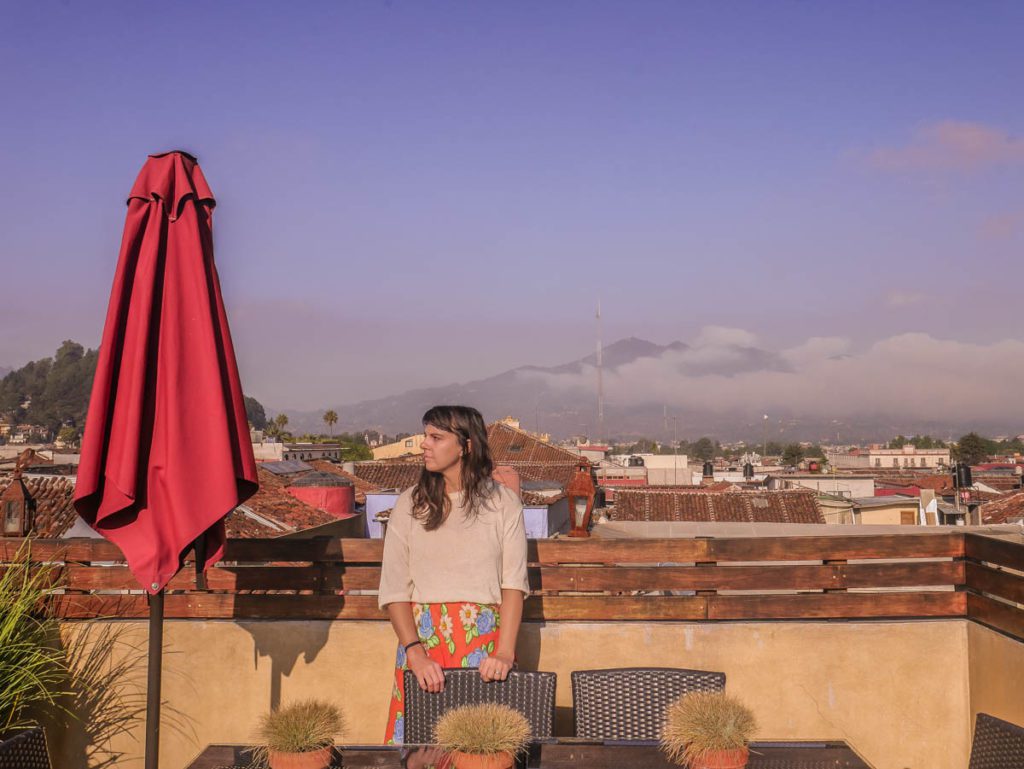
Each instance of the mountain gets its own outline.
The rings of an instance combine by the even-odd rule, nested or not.
[[[458,403],[476,406],[488,421],[511,415],[519,418],[524,429],[548,432],[558,439],[584,433],[593,439],[672,438],[695,438],[705,434],[722,440],[829,441],[836,439],[837,423],[831,418],[807,416],[794,411],[773,413],[766,429],[755,393],[751,404],[716,413],[706,409],[669,407],[640,392],[623,391],[622,382],[642,382],[659,376],[667,381],[672,372],[688,375],[733,375],[746,372],[790,370],[787,361],[775,353],[739,343],[695,348],[679,341],[662,346],[642,339],[628,337],[603,348],[602,355],[606,386],[615,376],[620,384],[618,397],[605,397],[605,435],[597,435],[596,353],[554,367],[522,366],[481,380],[417,389],[383,398],[332,407],[339,415],[338,431],[375,429],[388,434],[419,431],[421,415],[434,404]],[[1007,431],[1005,425],[958,424],[950,420],[911,421],[882,414],[853,417],[838,412],[840,437],[843,442],[885,441],[897,434],[930,434],[947,439],[976,428],[994,434]],[[322,412],[287,412],[290,430],[296,434],[323,431]]]

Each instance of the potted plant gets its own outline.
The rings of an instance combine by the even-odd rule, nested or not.
[[[672,762],[687,765],[692,769],[742,769],[747,763],[749,756],[748,744],[757,727],[753,713],[737,699],[722,692],[694,692],[683,696],[667,708],[660,746]]]
[[[260,763],[268,763],[271,769],[325,769],[331,765],[334,753],[334,740],[344,731],[344,721],[340,710],[335,705],[315,700],[305,700],[281,707],[264,716],[258,728],[259,746],[256,757]]]
[[[33,716],[61,709],[60,699],[68,693],[69,674],[66,656],[60,645],[59,624],[50,599],[57,583],[55,566],[31,563],[28,543],[0,572],[0,756],[24,750],[27,745],[41,746],[45,756],[45,738],[41,727],[34,721]]]
[[[531,728],[527,719],[519,712],[507,706],[494,703],[481,703],[452,709],[442,715],[435,725],[435,743],[444,750],[449,751],[454,769],[508,769],[514,765],[516,755],[524,751],[530,740]]]

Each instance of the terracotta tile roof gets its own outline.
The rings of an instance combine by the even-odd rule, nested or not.
[[[616,490],[616,496],[613,519],[623,521],[680,521],[825,523],[814,492],[809,490],[761,491],[757,492],[739,491],[716,492],[703,489],[651,487],[643,488],[621,487]]]
[[[575,457],[573,462],[560,461],[556,462],[531,462],[511,461],[496,463],[511,466],[520,476],[521,480],[528,481],[555,481],[564,488],[570,481],[575,474],[580,464],[580,457]]]
[[[365,504],[366,498],[366,493],[370,493],[380,491],[380,487],[369,481],[354,474],[347,472],[338,465],[327,460],[319,459],[308,462],[318,471],[328,473],[340,476],[354,483],[355,503],[360,505]]]
[[[572,462],[579,463],[581,457],[573,452],[541,441],[525,431],[513,427],[505,423],[497,422],[488,426],[488,442],[495,464],[505,464],[518,461],[529,462],[552,462],[559,463]]]
[[[65,478],[56,476],[49,477],[34,477],[22,479],[36,506],[33,530],[35,535],[44,538],[59,538],[76,522],[77,516],[73,506],[73,484]],[[10,486],[11,478],[0,481],[0,496]]]
[[[416,462],[403,461],[399,462],[389,461],[367,461],[355,463],[355,475],[364,481],[376,487],[377,490],[396,489],[402,491],[414,485],[419,479],[423,467],[421,458]]]
[[[225,522],[229,538],[260,537],[272,537],[303,530],[335,521],[336,517],[307,504],[288,493],[286,480],[258,466],[259,492],[229,514]]]
[[[1024,522],[1024,490],[1013,494],[1005,495],[997,500],[986,502],[979,507],[982,524],[995,524]]]
[[[1007,474],[990,474],[974,473],[971,479],[976,483],[981,483],[1001,491],[1012,491],[1018,489],[1018,477]]]

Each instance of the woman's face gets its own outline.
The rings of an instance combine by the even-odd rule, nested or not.
[[[442,473],[458,465],[461,461],[463,450],[455,433],[444,430],[428,424],[425,428],[425,436],[421,446],[423,453],[425,466],[428,471]]]

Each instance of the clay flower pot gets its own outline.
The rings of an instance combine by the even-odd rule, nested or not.
[[[331,766],[333,755],[333,746],[328,746],[317,750],[299,753],[281,752],[273,750],[268,751],[268,763],[272,769],[326,769]]]
[[[489,754],[467,753],[453,750],[450,754],[452,769],[510,769],[515,763],[514,755],[509,752],[505,752]]]
[[[749,749],[745,747],[736,749],[711,751],[699,759],[691,762],[690,769],[742,769],[747,765],[749,757]]]

